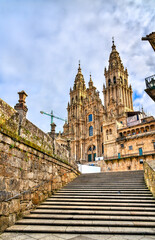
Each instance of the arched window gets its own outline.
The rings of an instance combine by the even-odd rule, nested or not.
[[[81,95],[81,101],[83,101],[83,97]]]
[[[93,148],[89,147],[88,151],[92,151],[92,149]]]
[[[77,102],[78,98],[76,95],[76,100]]]
[[[93,147],[93,151],[96,150],[96,146],[94,144]]]
[[[110,86],[111,82],[110,78],[108,81],[108,86]]]
[[[93,126],[90,126],[89,129],[89,136],[93,136]]]
[[[74,99],[73,97],[72,100],[72,104],[74,100]]]
[[[104,146],[102,142],[102,154],[104,154]]]
[[[106,130],[106,135],[108,135],[108,130]]]
[[[88,117],[88,121],[91,122],[92,120],[92,115],[91,113]]]
[[[101,125],[101,133],[103,131],[103,127]]]
[[[124,79],[124,84],[127,85],[127,81],[128,80]]]
[[[114,75],[113,79],[113,83],[116,84],[116,77]]]
[[[110,136],[112,134],[112,130],[110,128],[109,132]]]

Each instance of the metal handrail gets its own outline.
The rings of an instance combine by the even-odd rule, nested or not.
[[[37,191],[37,189],[35,190],[35,188],[41,187],[40,186],[45,184],[46,183],[51,182],[49,181],[53,182],[54,179],[58,177],[57,176],[55,177],[50,180],[43,182],[42,183],[37,185],[38,186],[35,186],[28,190],[26,190],[18,194],[17,194],[14,196],[5,200],[1,201],[2,202],[7,202],[13,199],[18,198],[23,195],[23,194],[33,192],[31,191]],[[58,176],[61,177],[67,173],[72,172],[72,170],[71,170],[69,171],[68,171],[61,175]]]

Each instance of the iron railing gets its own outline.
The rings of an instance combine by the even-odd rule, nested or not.
[[[152,76],[145,78],[146,88],[149,89],[154,89],[155,87],[155,75],[152,75]]]

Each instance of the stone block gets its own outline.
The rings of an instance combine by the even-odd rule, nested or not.
[[[20,211],[20,199],[13,199],[10,201],[9,208],[9,212],[12,213],[16,213]]]
[[[3,201],[10,198],[12,195],[12,193],[10,192],[4,191],[0,191],[0,201]],[[1,208],[0,210],[1,212]]]
[[[15,224],[17,216],[15,213],[14,214],[10,214],[9,217],[9,226],[13,226],[11,225]]]
[[[8,216],[10,212],[9,213],[10,208],[9,210],[9,204],[11,203],[7,202],[2,202],[1,210],[2,209],[1,211],[3,216]]]
[[[40,193],[36,192],[35,193],[32,198],[32,202],[34,205],[38,205],[40,201],[39,194]]]
[[[4,191],[6,188],[6,183],[4,177],[0,177],[0,191]],[[0,168],[0,170],[1,170],[1,169]]]
[[[6,228],[10,226],[9,223],[9,217],[7,216],[0,216],[0,232],[3,232]]]

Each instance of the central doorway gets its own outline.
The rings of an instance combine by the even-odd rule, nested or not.
[[[88,148],[87,154],[88,158],[88,162],[90,162],[95,161],[96,155],[96,146],[94,145],[90,146]]]

